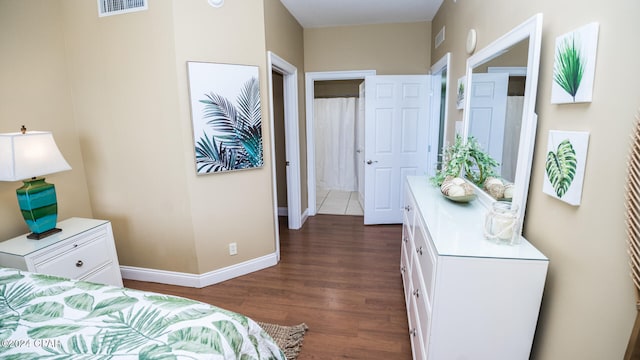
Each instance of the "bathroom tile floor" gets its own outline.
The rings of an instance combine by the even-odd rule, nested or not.
[[[317,189],[316,192],[316,199],[317,213],[320,214],[345,215],[350,215],[363,216],[363,209],[358,199],[358,192],[342,191],[337,190]]]

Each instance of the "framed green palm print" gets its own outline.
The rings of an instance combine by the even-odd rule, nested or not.
[[[258,66],[198,62],[187,62],[195,154],[195,160],[197,175],[263,167],[262,117]]]

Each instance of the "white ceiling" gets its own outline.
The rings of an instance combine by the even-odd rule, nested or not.
[[[368,24],[431,21],[444,0],[280,0],[283,4],[304,28],[310,28]]]

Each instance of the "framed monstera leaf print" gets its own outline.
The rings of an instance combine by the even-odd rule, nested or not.
[[[589,132],[562,131],[552,130],[549,133],[547,151],[545,159],[545,175],[543,187],[543,191],[547,194],[574,206],[580,205],[588,146]]]

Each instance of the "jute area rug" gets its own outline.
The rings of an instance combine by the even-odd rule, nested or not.
[[[276,343],[283,351],[287,359],[288,360],[295,360],[300,352],[305,333],[308,328],[306,324],[302,323],[303,324],[292,326],[283,326],[269,323],[257,322],[273,339]]]

